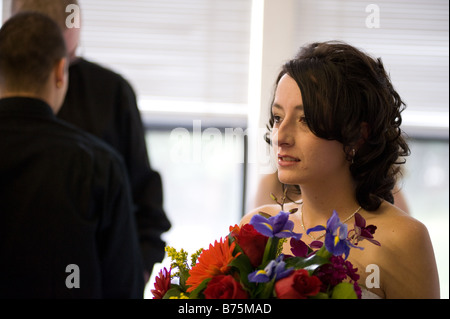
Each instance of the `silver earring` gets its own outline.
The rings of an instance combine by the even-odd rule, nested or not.
[[[356,150],[354,149],[352,149],[352,159],[351,163],[354,164],[354,158],[356,154]]]

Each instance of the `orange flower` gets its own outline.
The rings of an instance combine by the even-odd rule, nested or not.
[[[230,226],[229,228],[229,232],[230,232],[229,236],[234,237],[238,235],[240,231],[240,227],[236,224],[234,226]]]
[[[211,278],[217,275],[225,275],[229,273],[230,269],[229,265],[240,253],[233,257],[233,251],[235,247],[235,241],[230,245],[227,237],[224,242],[221,238],[220,242],[215,241],[214,246],[211,243],[208,250],[204,250],[198,259],[198,263],[189,271],[190,276],[187,280],[186,283],[189,287],[186,292],[191,292],[197,288],[205,279]]]

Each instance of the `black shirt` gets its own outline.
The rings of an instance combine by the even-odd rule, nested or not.
[[[70,65],[69,72],[69,86],[64,103],[57,116],[62,119],[98,137],[110,145],[123,157],[129,176],[135,207],[135,214],[137,223],[139,238],[146,270],[150,273],[155,262],[159,262],[163,259],[165,243],[161,240],[161,234],[170,228],[170,223],[165,214],[163,207],[162,183],[159,173],[153,170],[150,165],[147,150],[144,131],[134,92],[128,82],[120,75],[98,65],[80,58]]]
[[[9,98],[0,100],[0,298],[142,298],[144,288],[142,263],[132,211],[132,202],[128,179],[121,157],[102,141],[56,118],[48,105],[40,100],[28,98]],[[67,268],[74,264],[79,268],[78,278],[79,288],[68,288],[66,281],[77,273]]]

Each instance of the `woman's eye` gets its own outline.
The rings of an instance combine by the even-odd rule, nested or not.
[[[303,117],[300,117],[299,122],[304,123],[302,124],[307,124],[307,118],[305,116],[301,116]]]
[[[276,116],[274,115],[273,117],[274,123],[280,123],[281,121],[281,117],[280,116]]]

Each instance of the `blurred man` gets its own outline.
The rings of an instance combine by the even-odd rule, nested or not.
[[[0,298],[142,298],[144,287],[143,267],[136,232],[131,195],[125,167],[121,158],[113,149],[98,139],[56,118],[56,114],[62,105],[68,84],[68,61],[64,38],[58,25],[47,16],[36,13],[23,13],[15,16],[5,23],[0,32]]]
[[[151,169],[146,145],[145,134],[136,101],[135,93],[127,81],[121,76],[105,68],[77,56],[76,52],[80,37],[80,21],[78,1],[74,0],[12,0],[12,14],[27,10],[40,12],[49,16],[62,28],[70,60],[69,77],[69,85],[66,97],[58,117],[102,139],[114,148],[123,156],[129,176],[135,207],[135,213],[140,244],[144,261],[145,275],[148,280],[155,263],[163,260],[165,243],[161,239],[161,234],[170,229],[170,223],[165,214],[163,207],[162,182],[159,173]]]

